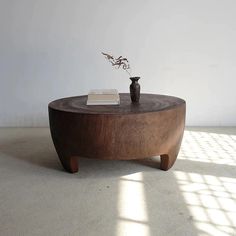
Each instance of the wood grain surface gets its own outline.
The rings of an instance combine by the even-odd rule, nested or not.
[[[49,105],[50,108],[61,111],[85,114],[129,114],[138,113],[153,112],[170,109],[182,104],[185,103],[182,99],[176,97],[163,95],[147,94],[140,94],[140,102],[136,104],[131,103],[130,95],[126,93],[120,93],[120,98],[121,102],[120,105],[113,105],[87,106],[86,103],[87,99],[87,95],[83,96],[63,98],[52,102]]]
[[[183,135],[185,123],[185,112],[186,106],[184,100],[171,96],[148,94],[141,94],[140,100],[139,104],[133,104],[130,100],[129,94],[120,94],[121,102],[120,106],[86,106],[87,96],[65,98],[54,101],[49,104],[49,119],[52,138],[57,152],[62,164],[66,170],[73,173],[78,171],[78,157],[96,158],[103,159],[116,159],[123,160],[140,159],[160,155],[161,157],[161,169],[168,170],[174,163],[177,157],[181,143]]]

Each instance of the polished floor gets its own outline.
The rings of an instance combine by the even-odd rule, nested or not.
[[[190,127],[186,129],[180,153],[175,165],[167,172],[159,170],[160,161],[159,157],[140,161],[108,161],[84,159],[80,159],[80,171],[75,174],[66,173],[62,168],[54,149],[48,128],[0,128],[0,235],[7,236],[22,235],[39,235],[120,236],[179,236],[201,236],[205,235],[220,236],[236,236],[236,127],[212,128]]]

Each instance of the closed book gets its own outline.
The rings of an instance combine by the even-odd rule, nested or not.
[[[120,99],[118,91],[114,89],[105,89],[101,90],[91,90],[88,95],[87,104],[88,105],[119,105],[120,103]]]
[[[118,94],[113,94],[115,95],[111,94],[98,94],[100,95],[96,94],[89,94],[88,97],[89,100],[99,100],[97,101],[102,100],[116,100],[120,97],[119,96]]]
[[[93,89],[95,90],[90,90],[89,95],[92,94],[98,94],[96,95],[102,94],[100,95],[105,94],[118,94],[118,91],[115,89]]]

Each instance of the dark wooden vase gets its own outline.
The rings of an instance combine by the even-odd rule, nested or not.
[[[130,93],[131,101],[134,103],[138,103],[140,98],[140,83],[139,85],[138,80],[141,78],[139,77],[130,77],[130,79],[132,82],[130,85]]]

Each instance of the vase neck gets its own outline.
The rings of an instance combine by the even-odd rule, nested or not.
[[[130,77],[130,80],[134,83],[139,82],[137,81],[141,78],[139,77]]]

